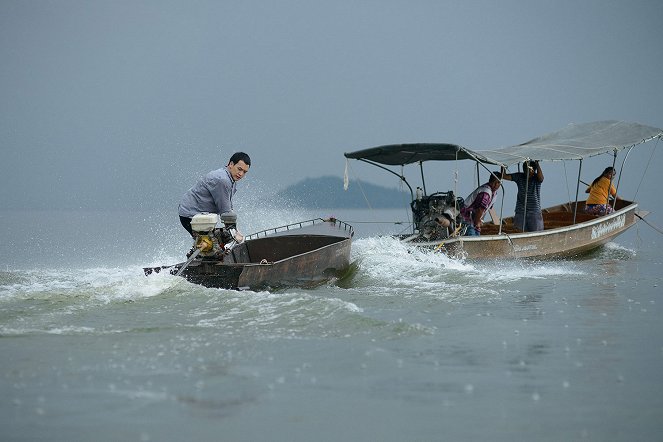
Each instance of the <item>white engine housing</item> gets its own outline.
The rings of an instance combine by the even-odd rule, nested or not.
[[[193,216],[191,223],[192,230],[199,233],[209,233],[215,228],[218,221],[218,215],[215,213],[200,213]]]

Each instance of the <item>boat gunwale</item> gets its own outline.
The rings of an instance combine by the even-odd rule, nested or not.
[[[330,218],[326,219],[320,218],[315,218],[307,220],[288,224],[272,228],[266,229],[245,236],[245,241],[250,241],[278,235],[279,236],[287,236],[292,232],[296,232],[303,229],[308,230],[325,225],[331,225],[329,231],[337,233],[328,235],[320,234],[317,236],[331,236],[349,238],[354,237],[354,230],[353,226],[346,222],[335,218]],[[297,236],[299,233],[295,233],[291,236]]]

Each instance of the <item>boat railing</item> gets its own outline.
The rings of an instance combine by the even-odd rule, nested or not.
[[[354,236],[354,230],[351,225],[343,221],[333,218],[321,219],[323,218],[318,218],[307,220],[281,226],[260,231],[246,236],[245,240],[255,239],[277,233],[287,232],[287,231],[301,228],[307,226],[323,223],[333,223],[334,225],[338,225],[339,229],[349,232],[350,236]]]

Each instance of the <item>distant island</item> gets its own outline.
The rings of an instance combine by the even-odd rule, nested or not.
[[[343,181],[340,177],[324,176],[317,178],[307,178],[278,192],[277,197],[284,200],[290,201],[302,207],[311,208],[327,208],[331,207],[340,208],[399,208],[409,203],[411,197],[409,191],[402,191],[396,188],[389,188],[369,183],[359,180],[351,180],[347,192],[343,188]]]

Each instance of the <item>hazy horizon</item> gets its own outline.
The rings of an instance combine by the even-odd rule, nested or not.
[[[342,177],[345,165],[344,152],[385,144],[408,142],[450,142],[477,149],[516,144],[575,122],[617,119],[663,127],[663,88],[660,81],[663,3],[656,1],[473,1],[249,2],[112,1],[9,1],[0,2],[0,144],[2,148],[0,183],[2,208],[95,207],[100,208],[173,207],[200,175],[224,165],[234,150],[250,153],[254,165],[240,187],[241,196],[252,194],[254,202],[305,178],[329,175]],[[349,177],[389,187],[399,185],[393,176],[353,161]],[[545,192],[560,187],[563,169],[547,175],[543,198],[556,196]],[[597,174],[605,165],[600,161],[586,169],[586,178]],[[663,165],[660,155],[652,157],[654,171]],[[458,193],[469,193],[471,185],[465,185]]]

